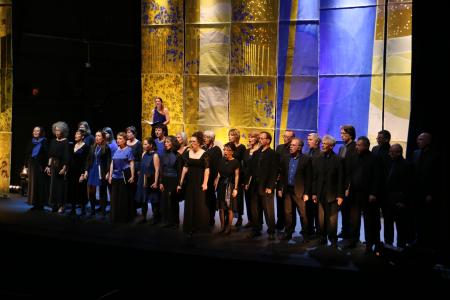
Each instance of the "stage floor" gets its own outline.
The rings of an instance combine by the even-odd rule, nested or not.
[[[365,253],[365,247],[363,243],[352,249],[343,247],[333,248],[323,245],[319,245],[317,239],[305,243],[297,231],[291,241],[281,241],[279,232],[275,241],[269,241],[266,233],[255,239],[246,239],[250,229],[236,229],[228,236],[214,234],[219,230],[218,219],[213,233],[195,235],[191,238],[182,232],[181,225],[178,230],[161,228],[157,225],[139,224],[140,217],[136,217],[136,222],[128,224],[111,224],[107,217],[97,215],[93,217],[74,217],[67,214],[63,215],[52,213],[48,210],[40,212],[30,211],[25,198],[12,194],[10,199],[0,200],[0,230],[8,236],[23,237],[23,239],[32,239],[34,247],[39,247],[39,241],[52,244],[46,248],[51,248],[59,243],[64,244],[92,246],[113,253],[137,253],[141,257],[148,257],[149,263],[155,259],[160,259],[159,264],[166,258],[172,263],[178,259],[184,263],[190,260],[204,264],[219,265],[219,268],[239,268],[243,275],[253,273],[257,270],[275,269],[282,274],[287,270],[302,276],[309,274],[321,274],[318,276],[342,276],[337,278],[368,278],[374,274],[381,274],[386,279],[395,274],[414,276],[416,272],[422,276],[430,275],[442,278],[435,269],[432,261],[421,262],[395,248],[389,248],[379,257]],[[20,250],[31,254],[34,249]],[[252,272],[246,272],[246,268],[252,268]],[[94,260],[100,255],[94,253]],[[216,276],[213,270],[210,276]]]

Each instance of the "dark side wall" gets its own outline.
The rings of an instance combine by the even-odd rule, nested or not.
[[[105,126],[110,126],[117,132],[132,124],[140,129],[141,94],[140,85],[140,0],[115,2],[100,0],[31,1],[15,0],[13,4],[13,61],[14,65],[13,92],[13,137],[11,183],[18,183],[18,175],[23,164],[24,148],[31,135],[32,128],[39,124],[46,128],[48,138],[51,138],[51,124],[60,120],[67,121],[71,130],[69,139],[72,139],[77,123],[82,120],[88,121],[92,130],[100,129]],[[37,95],[33,95],[33,88],[38,90]],[[88,60],[91,64],[90,68],[85,67]]]

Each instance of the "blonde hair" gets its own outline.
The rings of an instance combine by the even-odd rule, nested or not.
[[[234,129],[230,129],[228,133],[228,135],[231,135],[235,137],[238,143],[240,140],[240,131],[238,129],[232,128]]]

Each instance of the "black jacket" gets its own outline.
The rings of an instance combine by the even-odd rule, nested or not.
[[[326,154],[322,152],[317,159],[317,166],[314,172],[314,176],[312,190],[312,195],[317,195],[318,199],[323,203],[330,203],[336,201],[337,196],[338,197],[344,198],[344,173],[342,159],[333,152]]]
[[[311,157],[303,154],[299,154],[298,163],[294,179],[294,189],[296,197],[301,197],[305,194],[309,195],[311,193],[312,175],[312,161]],[[286,157],[282,159],[281,166],[280,181],[284,192],[288,185],[288,181],[289,165],[291,157],[287,158]]]
[[[272,190],[275,188],[276,184],[277,177],[279,165],[279,158],[277,154],[273,149],[269,148],[262,152],[262,147],[253,153],[253,157],[251,161],[250,171],[251,173],[251,181],[255,184],[260,195],[265,195],[265,189],[268,188]]]

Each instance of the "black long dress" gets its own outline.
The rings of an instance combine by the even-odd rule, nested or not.
[[[38,154],[33,157],[32,153],[33,149],[36,145],[31,141],[29,143],[27,147],[26,155],[25,160],[25,164],[28,169],[28,204],[32,205],[35,207],[41,208],[47,203],[49,191],[49,181],[48,177],[44,172],[45,169],[48,162],[48,147],[47,140],[43,138]]]
[[[209,228],[209,212],[206,200],[205,193],[202,189],[205,168],[209,168],[209,160],[206,152],[198,159],[189,158],[189,152],[185,152],[187,155],[186,163],[185,165],[188,169],[185,180],[186,180],[185,197],[184,216],[183,231],[187,233],[200,232],[207,232]]]
[[[50,188],[49,203],[53,208],[62,206],[66,203],[67,197],[67,184],[66,175],[60,175],[59,173],[64,166],[68,167],[70,155],[70,147],[67,139],[59,140],[53,139],[50,144],[49,151],[49,156],[52,160],[50,167],[51,171]]]
[[[87,203],[87,191],[86,180],[79,182],[80,177],[85,171],[86,162],[89,151],[89,147],[86,143],[75,152],[74,151],[74,145],[71,150],[72,156],[67,176],[68,176],[68,202],[74,206],[78,204],[82,205],[83,208]]]

